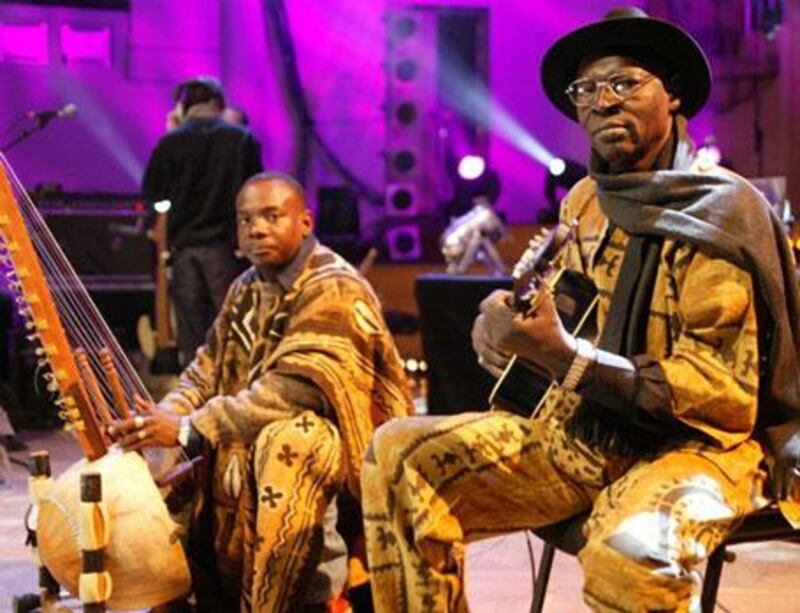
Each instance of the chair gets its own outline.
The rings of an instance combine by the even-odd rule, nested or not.
[[[701,608],[704,613],[712,613],[715,607],[724,561],[733,562],[736,555],[726,549],[729,545],[776,540],[800,541],[800,531],[793,528],[783,517],[775,504],[748,516],[747,516],[736,530],[712,554],[708,559],[701,595]],[[582,514],[552,525],[532,530],[536,535],[544,541],[543,551],[539,559],[538,573],[534,568],[534,587],[530,613],[542,613],[548,583],[556,549],[575,556],[586,542],[581,530],[589,514]]]

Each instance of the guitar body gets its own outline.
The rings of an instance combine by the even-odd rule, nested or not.
[[[516,356],[514,356],[496,383],[490,395],[490,403],[494,407],[526,417],[534,416],[541,407],[546,397],[555,384],[546,373]],[[592,281],[587,277],[572,270],[562,269],[557,274],[552,284],[557,312],[566,330],[572,334],[586,338],[592,338],[596,332],[596,317],[597,291]]]

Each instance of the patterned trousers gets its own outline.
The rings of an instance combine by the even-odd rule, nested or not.
[[[764,505],[762,449],[753,441],[726,452],[696,443],[671,448],[644,462],[607,458],[565,436],[561,408],[534,420],[500,412],[463,414],[451,417],[420,417],[391,421],[377,430],[362,470],[362,497],[373,594],[377,612],[467,611],[462,584],[465,543],[492,535],[540,527],[591,509],[585,530],[588,541],[579,556],[585,577],[584,599],[596,611],[690,611],[697,607],[699,579],[691,567],[708,556],[746,514]]]
[[[215,464],[212,486],[212,520],[216,571],[228,596],[238,597],[241,611],[279,612],[301,610],[305,603],[322,603],[338,594],[346,578],[347,565],[345,544],[334,528],[336,521],[334,496],[344,483],[341,442],[338,431],[332,423],[307,410],[293,418],[279,421],[264,427],[253,447],[231,446],[219,450]]]

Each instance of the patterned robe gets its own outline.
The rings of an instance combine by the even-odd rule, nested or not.
[[[662,246],[649,309],[646,353],[634,359],[642,372],[652,372],[672,393],[662,409],[687,426],[696,436],[666,442],[643,457],[623,457],[607,453],[569,435],[566,427],[580,403],[580,394],[556,389],[533,420],[500,411],[440,418],[415,418],[387,424],[377,431],[362,474],[365,527],[377,611],[466,611],[462,582],[464,542],[503,532],[541,527],[586,511],[590,514],[584,528],[587,541],[579,557],[587,580],[584,589],[587,604],[599,611],[690,610],[700,581],[693,568],[721,542],[744,515],[766,504],[762,446],[752,438],[757,416],[759,356],[754,288],[750,274],[733,263],[667,237]],[[566,254],[564,265],[589,275],[599,290],[598,326],[602,332],[629,236],[620,228],[611,229],[599,203],[595,183],[589,178],[571,190],[562,208],[562,220],[578,219],[577,241]],[[647,370],[647,363],[658,363],[661,369]]]
[[[191,413],[193,426],[211,443],[215,457],[207,494],[213,511],[215,565],[229,592],[242,583],[242,607],[276,611],[289,606],[296,594],[290,588],[306,581],[311,559],[319,556],[318,535],[327,504],[343,484],[357,498],[361,462],[374,427],[393,417],[408,415],[412,407],[400,359],[381,314],[381,306],[368,284],[348,263],[313,239],[306,241],[294,263],[275,278],[265,278],[253,267],[234,282],[206,342],[181,378],[180,384],[161,403],[183,414]],[[258,571],[268,563],[283,565],[283,570],[264,580],[280,587],[278,596],[258,587]],[[321,438],[308,438],[308,432],[319,433]],[[253,556],[267,558],[261,566]],[[301,558],[289,565],[287,557]]]

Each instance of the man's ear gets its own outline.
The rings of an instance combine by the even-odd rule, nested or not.
[[[314,224],[314,219],[309,210],[305,208],[301,222],[304,228],[303,235],[304,238],[308,236],[313,232]]]
[[[670,94],[669,109],[673,114],[677,112],[681,105],[681,99],[674,95]]]

